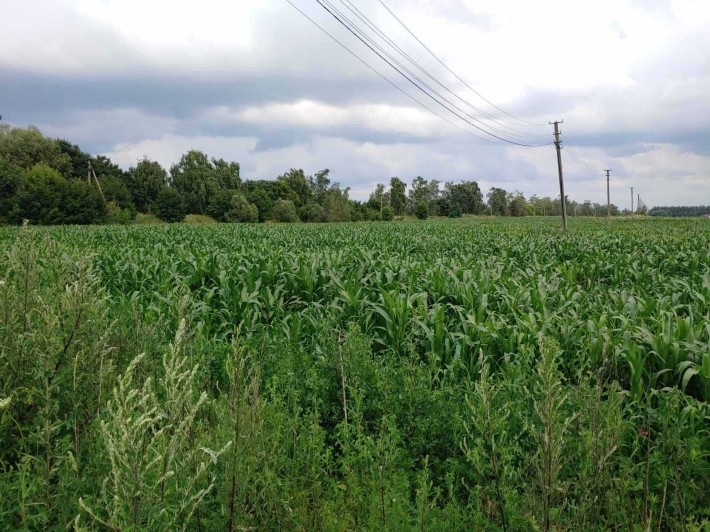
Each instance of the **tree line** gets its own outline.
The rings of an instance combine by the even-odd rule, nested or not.
[[[661,206],[652,208],[649,212],[650,216],[665,217],[699,217],[707,215],[710,215],[710,205],[701,206]]]
[[[459,217],[463,215],[530,216],[561,215],[560,198],[531,196],[527,200],[522,193],[493,186],[485,197],[476,181],[448,182],[417,177],[409,185],[397,177],[392,177],[388,184],[377,184],[367,201],[361,202],[349,198],[349,188],[332,181],[327,168],[309,176],[300,169],[292,169],[272,180],[246,180],[241,177],[239,163],[213,158],[198,150],[190,150],[166,171],[158,162],[144,158],[125,171],[105,156],[92,156],[68,141],[45,137],[36,127],[14,128],[4,124],[0,126],[0,224],[19,224],[26,220],[34,224],[131,223],[139,212],[150,213],[167,222],[181,222],[188,213],[208,215],[220,222],[330,222],[391,220],[396,216],[412,215],[424,220],[430,216]],[[588,202],[578,203],[567,199],[567,210],[570,215],[593,216],[606,214],[606,206]],[[90,162],[98,178],[98,185],[87,177]],[[612,205],[612,214],[619,214],[618,208]]]

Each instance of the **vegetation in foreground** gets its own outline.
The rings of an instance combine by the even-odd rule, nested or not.
[[[710,520],[709,419],[710,361],[710,224],[702,220],[649,220],[618,223],[572,220],[570,235],[561,234],[556,220],[522,219],[313,226],[253,225],[177,225],[0,229],[0,488],[0,529],[307,529],[356,530],[702,529]]]

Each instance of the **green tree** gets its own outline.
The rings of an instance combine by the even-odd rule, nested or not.
[[[293,199],[295,206],[299,209],[307,204],[313,198],[313,192],[311,188],[311,184],[301,169],[291,169],[290,171],[278,177],[277,180],[288,186],[288,187],[293,194]],[[292,198],[284,198],[288,200]]]
[[[406,184],[397,177],[392,177],[390,181],[390,202],[396,215],[403,215],[406,207]]]
[[[323,205],[325,198],[325,196],[330,187],[331,181],[329,177],[330,170],[326,168],[315,173],[315,175],[309,178],[313,198],[319,204]]]
[[[294,203],[290,200],[279,199],[274,204],[272,211],[272,215],[274,220],[281,223],[291,223],[298,222],[299,220]]]
[[[348,197],[349,188],[340,189],[339,184],[334,184],[326,195],[323,205],[327,222],[341,222],[350,221],[351,219],[350,207]]]
[[[143,158],[136,165],[129,168],[126,178],[126,184],[135,204],[136,209],[141,212],[150,212],[156,200],[159,193],[167,182],[167,172],[158,162]]]
[[[70,169],[64,176],[79,179],[86,179],[88,170],[88,164],[91,159],[91,155],[81,150],[78,145],[73,144],[66,140],[58,139],[56,142],[59,150],[69,158]]]
[[[240,165],[236,162],[228,162],[223,159],[214,159],[213,157],[212,162],[214,168],[217,184],[220,189],[237,189],[241,185],[240,170]]]
[[[113,202],[122,209],[135,212],[135,208],[132,197],[124,181],[118,177],[109,175],[110,176],[102,176],[99,180],[104,197],[107,202]]]
[[[78,224],[82,225],[103,223],[107,218],[107,207],[96,186],[81,180],[76,180],[72,179],[63,184],[62,189],[62,205],[63,217],[61,223],[68,224]]]
[[[367,204],[368,208],[376,211],[379,213],[386,206],[390,206],[390,194],[387,192],[384,184],[380,184],[378,183],[374,191],[370,195]]]
[[[219,188],[215,169],[207,155],[197,150],[191,150],[182,156],[179,162],[170,168],[171,185],[182,197],[188,212],[195,214],[205,214],[209,199]]]
[[[415,205],[413,212],[416,217],[421,220],[427,219],[429,215],[429,207],[427,201],[421,201]]]
[[[236,193],[232,196],[230,208],[225,217],[227,222],[256,223],[259,221],[259,215],[257,207],[253,204],[249,203],[243,195]]]
[[[168,222],[181,222],[188,213],[185,203],[180,193],[176,189],[166,186],[158,193],[154,208],[155,214],[162,220]]]
[[[232,207],[232,200],[235,194],[237,194],[237,190],[233,189],[224,189],[216,192],[210,200],[210,202],[207,208],[207,214],[219,222],[223,222],[227,221],[227,214]]]
[[[263,222],[271,218],[273,205],[274,205],[275,199],[270,192],[273,190],[272,183],[264,181],[247,181],[245,188],[246,194],[245,194],[248,201],[257,207],[259,215],[259,221]]]
[[[300,219],[304,222],[326,222],[326,214],[324,208],[320,205],[314,201],[311,201],[308,203],[299,210],[299,215]]]
[[[429,203],[429,190],[428,181],[419,175],[412,182],[408,197],[410,208],[413,211],[420,203],[424,202]]]
[[[509,207],[508,209],[511,215],[515,217],[521,217],[527,215],[527,203],[522,193],[518,192],[510,195],[511,197],[509,201]]]
[[[487,196],[488,200],[488,204],[491,210],[491,214],[496,215],[505,216],[509,215],[507,196],[507,192],[503,188],[492,187]]]
[[[383,208],[382,213],[382,217],[381,217],[383,221],[389,221],[393,220],[394,216],[394,211],[392,207],[388,205]]]
[[[21,218],[28,220],[32,223],[51,225],[64,223],[65,219],[62,207],[63,195],[63,189],[67,182],[65,178],[56,170],[43,163],[39,163],[24,172],[18,192],[18,203]]]
[[[448,200],[451,208],[456,205],[460,213],[471,214],[481,214],[484,209],[483,196],[476,181],[464,181],[460,183],[446,182],[444,195]]]
[[[0,225],[21,223],[17,194],[21,183],[22,170],[17,166],[4,157],[0,157]]]
[[[57,141],[44,137],[36,127],[31,126],[26,129],[18,128],[13,128],[6,124],[0,124],[0,157],[5,157],[13,164],[23,169],[28,169],[38,164],[42,164],[55,170],[64,175],[71,175],[72,168],[70,158],[62,152]]]

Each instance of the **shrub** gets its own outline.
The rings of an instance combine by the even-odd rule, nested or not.
[[[427,219],[429,215],[429,208],[427,202],[422,201],[417,204],[414,209],[414,214],[419,220]]]
[[[249,203],[243,195],[239,194],[234,194],[231,199],[230,208],[225,217],[226,221],[230,222],[253,223],[257,223],[259,220],[259,215],[258,208],[253,204]]]
[[[394,209],[390,206],[385,206],[382,210],[381,219],[384,221],[392,221],[394,218]]]
[[[462,215],[461,209],[459,205],[459,204],[454,202],[450,206],[447,214],[449,218],[460,218]]]
[[[272,210],[272,215],[274,220],[281,223],[291,223],[298,222],[299,220],[294,203],[289,200],[281,200],[276,201]]]
[[[309,202],[309,203],[302,207],[299,212],[300,219],[304,222],[326,222],[326,216],[325,211],[323,207],[317,203],[313,202]]]
[[[155,214],[162,220],[168,222],[179,222],[183,220],[187,213],[186,206],[181,195],[175,189],[168,187],[164,187],[158,194],[155,206]]]

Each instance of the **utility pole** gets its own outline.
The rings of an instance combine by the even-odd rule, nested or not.
[[[634,207],[633,209],[634,201],[634,187],[631,187],[631,213],[632,217],[634,213]]]
[[[610,201],[610,190],[609,186],[610,176],[611,169],[607,169],[603,171],[607,172],[606,173],[607,189],[607,217],[609,221],[611,216]]]
[[[554,134],[555,136],[555,143],[557,154],[558,167],[560,191],[561,210],[564,230],[567,231],[566,197],[564,192],[563,171],[562,166],[559,124],[564,122],[563,120],[559,121],[549,122],[549,124],[554,124],[555,130]]]
[[[88,168],[87,183],[91,184],[92,177],[96,184],[103,200],[105,204],[106,201],[98,179],[96,175],[90,160],[89,160],[88,164]]]

